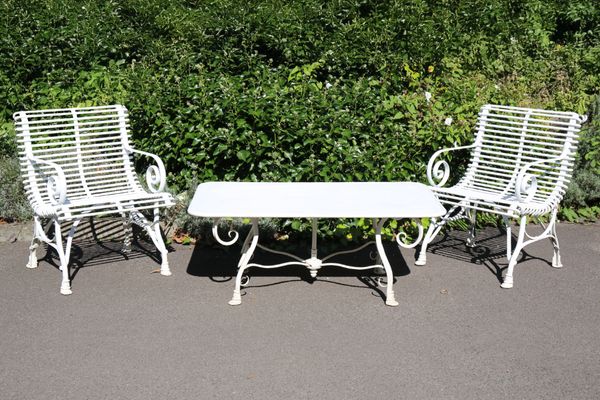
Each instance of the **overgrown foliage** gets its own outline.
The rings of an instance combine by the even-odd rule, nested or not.
[[[169,183],[176,192],[184,192],[192,181],[223,180],[302,181],[401,180],[424,181],[426,160],[438,147],[470,142],[477,111],[485,102],[587,112],[600,84],[600,9],[593,0],[525,0],[517,2],[509,0],[378,1],[374,0],[299,1],[99,0],[6,0],[0,4],[0,153],[15,154],[11,115],[16,110],[117,103],[125,104],[131,111],[135,145],[161,155],[169,172]],[[589,188],[598,187],[598,122],[584,131],[577,194],[567,198],[572,220],[581,217],[578,210],[598,206],[598,199]],[[464,155],[453,160],[455,170],[465,163]]]
[[[18,161],[14,158],[0,156],[0,221],[5,221],[9,222],[26,220],[32,218],[32,211],[30,206],[24,195],[24,191],[21,182]]]

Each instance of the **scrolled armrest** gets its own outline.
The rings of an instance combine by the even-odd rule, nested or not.
[[[534,166],[566,160],[568,156],[560,156],[558,157],[535,161],[525,164],[520,170],[515,183],[515,194],[519,202],[528,202],[532,200],[537,190],[537,180],[536,176],[527,172]]]
[[[51,166],[55,171],[55,175],[48,176],[46,183],[50,202],[54,205],[60,205],[64,204],[66,200],[67,186],[65,175],[61,167],[56,163],[30,155],[26,159],[32,164],[41,164]]]
[[[150,165],[146,172],[146,182],[150,191],[154,193],[163,192],[165,188],[166,184],[166,171],[164,165],[162,161],[157,155],[150,153],[138,150],[131,147],[126,147],[126,150],[130,153],[135,153],[146,156],[153,159],[156,165]]]
[[[427,170],[427,177],[429,182],[431,186],[435,187],[439,187],[444,186],[448,179],[450,174],[450,169],[449,165],[445,160],[441,160],[437,161],[436,160],[440,155],[447,152],[466,149],[475,147],[474,143],[467,146],[462,146],[442,149],[435,152],[430,159],[428,163]]]

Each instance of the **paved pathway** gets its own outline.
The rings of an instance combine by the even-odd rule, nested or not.
[[[73,277],[73,296],[59,295],[60,274],[48,261],[41,261],[38,270],[25,269],[28,242],[0,243],[0,300],[0,398],[4,399],[406,399],[600,399],[600,225],[562,225],[558,227],[565,266],[561,271],[550,267],[551,246],[548,240],[527,248],[527,259],[516,267],[514,290],[501,290],[497,270],[504,267],[504,237],[491,228],[483,233],[481,247],[465,254],[459,231],[433,247],[426,267],[413,267],[414,253],[389,248],[397,281],[395,287],[400,307],[388,308],[370,280],[345,271],[323,270],[319,280],[309,284],[307,271],[297,268],[254,275],[240,307],[227,306],[234,283],[221,275],[231,275],[236,252],[206,247],[176,247],[169,257],[174,274],[170,279],[151,272],[159,266],[142,252],[133,253],[127,261],[117,252],[118,243],[86,244],[75,247],[75,258],[84,264]]]

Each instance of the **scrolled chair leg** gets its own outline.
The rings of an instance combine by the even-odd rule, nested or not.
[[[421,246],[418,257],[415,261],[414,264],[418,266],[422,266],[426,265],[427,258],[426,253],[428,244],[432,241],[437,234],[441,228],[443,224],[438,222],[436,219],[432,219],[428,228],[427,232],[423,238]]]
[[[25,266],[30,269],[34,269],[38,267],[37,250],[37,249],[39,245],[39,241],[35,236],[32,240],[31,244],[29,247],[29,251],[28,262]]]
[[[513,288],[514,281],[513,276],[513,271],[517,261],[519,255],[524,246],[525,231],[527,220],[527,216],[521,217],[518,238],[517,242],[513,251],[510,258],[506,274],[501,285],[502,288],[507,289]]]
[[[159,227],[157,223],[153,229],[149,227],[147,229],[149,233],[152,232],[150,235],[160,253],[161,257],[161,261],[160,274],[164,276],[171,276],[172,274],[169,264],[168,259],[168,251],[162,239],[162,235],[161,235]]]
[[[555,247],[552,262],[552,267],[557,268],[562,268],[563,266],[561,260],[560,253],[558,247]]]
[[[522,239],[520,236],[519,239],[520,239],[511,255],[508,266],[507,271],[500,286],[504,289],[509,289],[513,288],[514,283],[513,274],[514,268],[517,263],[517,259],[523,246],[522,245]]]
[[[513,288],[513,278],[514,277],[506,275],[508,276],[505,276],[502,283],[501,282],[501,287],[505,289],[509,289]]]
[[[26,267],[30,269],[34,269],[38,267],[37,250],[39,246],[40,242],[39,232],[38,231],[40,222],[38,217],[34,217],[33,237],[29,249],[28,264],[27,262]]]
[[[66,278],[63,277],[63,279],[61,283],[60,293],[63,295],[71,295],[72,293],[71,287],[70,285],[70,281],[68,277]],[[66,271],[69,271],[68,270],[68,268],[65,268]]]
[[[161,255],[161,263],[160,274],[164,276],[171,276],[172,274],[168,261],[168,251],[164,243],[160,229],[159,220],[159,210],[157,207],[154,211],[154,218],[152,224],[140,213],[136,211],[132,216],[134,223],[144,228],[150,238]]]
[[[133,232],[131,220],[129,216],[124,213],[121,214],[122,219],[122,223],[124,232],[123,252],[127,253],[131,252],[131,247],[133,239]]]
[[[168,252],[164,251],[166,252],[161,252],[161,257],[162,261],[161,263],[160,274],[164,276],[171,276],[172,274],[168,261],[167,256]]]
[[[425,266],[427,261],[426,252],[426,248],[428,243],[424,241],[421,247],[418,258],[415,260],[414,264],[418,266]]]
[[[477,211],[473,209],[469,209],[467,212],[467,215],[470,221],[469,232],[469,234],[466,240],[466,246],[471,248],[476,246],[475,240],[476,232],[476,219]]]
[[[158,222],[158,210],[156,210],[155,215],[154,231],[156,239],[157,247],[161,254],[161,263],[160,274],[164,276],[171,276],[172,274],[169,264],[168,259],[168,251],[164,243],[160,229],[160,226]]]
[[[554,236],[550,238],[553,246],[553,250],[552,267],[555,268],[562,268],[563,266],[562,261],[561,263],[560,248],[559,243],[555,233],[554,232]]]
[[[427,258],[426,253],[427,247],[432,238],[431,235],[431,231],[432,227],[430,226],[422,242],[418,257],[415,261],[414,264],[418,266],[425,266],[427,261]]]
[[[63,295],[71,295],[72,293],[70,282],[69,265],[71,246],[75,231],[80,221],[81,220],[75,220],[69,232],[66,244],[63,248],[61,228],[59,221],[55,220],[54,222],[55,228],[55,242],[56,240],[55,248],[58,254],[60,262],[60,269],[62,273],[62,278],[60,292]]]
[[[552,267],[557,268],[562,268],[563,266],[561,260],[560,251],[560,247],[557,234],[556,227],[556,211],[554,211],[551,221],[552,226],[551,230],[550,239],[553,246],[553,250]]]

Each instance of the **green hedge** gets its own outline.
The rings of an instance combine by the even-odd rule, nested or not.
[[[383,1],[252,1],[148,0],[40,1],[6,0],[0,6],[0,154],[14,154],[14,134],[10,117],[15,110],[117,103],[125,104],[131,111],[136,146],[161,155],[169,172],[169,184],[175,192],[185,191],[192,181],[221,180],[311,181],[346,180],[425,180],[425,163],[438,147],[470,142],[478,108],[485,102],[587,112],[600,86],[600,10],[593,0],[564,2],[559,0]],[[596,207],[599,199],[587,195],[599,187],[598,122],[584,133],[578,169],[586,178],[579,181],[579,191],[567,204],[571,219],[579,218],[578,210]],[[465,164],[464,154],[453,161],[456,166]],[[449,116],[453,121],[449,127],[443,123]]]

